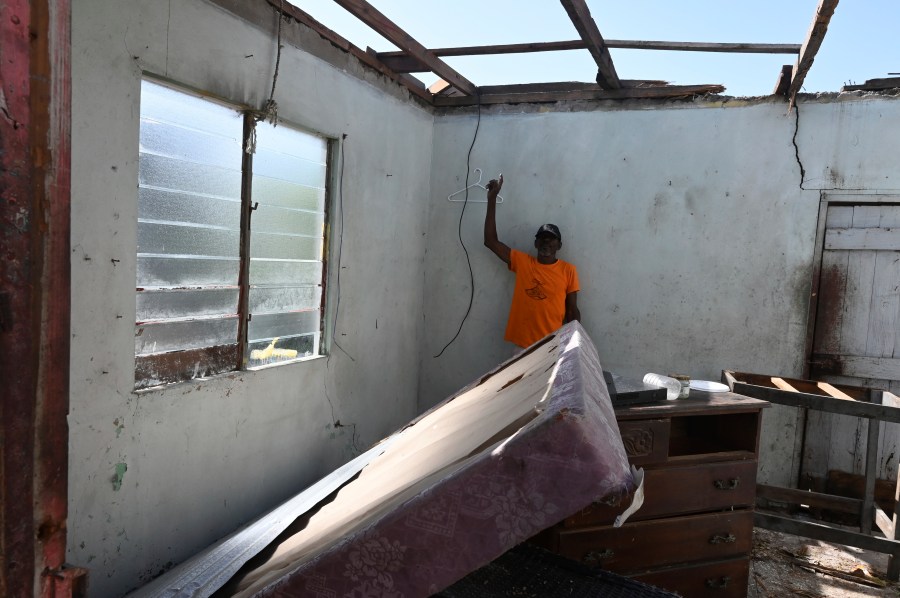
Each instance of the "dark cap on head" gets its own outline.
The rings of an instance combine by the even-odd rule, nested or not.
[[[549,234],[555,237],[561,241],[561,234],[559,228],[554,224],[548,223],[541,226],[536,233],[535,238],[543,234]]]

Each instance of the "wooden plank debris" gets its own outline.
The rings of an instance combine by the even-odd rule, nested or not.
[[[789,553],[792,559],[798,566],[810,569],[816,572],[832,576],[847,581],[875,588],[884,588],[887,584],[883,581],[873,576],[866,576],[829,567]]]
[[[590,12],[585,0],[560,0],[581,38],[586,44],[598,67],[597,83],[605,89],[619,89],[621,86],[608,49]]]
[[[838,4],[838,0],[820,0],[797,61],[793,69],[791,83],[788,92],[791,108],[794,104],[797,94],[801,88],[806,75],[814,62],[815,56],[821,45],[831,19]]]
[[[786,381],[779,377],[772,377],[771,380],[772,384],[777,388],[784,391],[796,393],[800,391]]]
[[[334,0],[337,4],[355,16],[368,26],[414,58],[425,65],[434,73],[467,95],[477,95],[477,89],[475,85],[428,50],[420,43],[375,8],[365,0]]]
[[[817,385],[819,388],[829,395],[835,398],[845,400],[855,400],[850,396],[846,393],[838,389],[832,385],[828,383],[824,382],[818,382]]]
[[[893,522],[881,508],[875,507],[875,520],[878,527],[887,538],[893,538],[895,531]]]
[[[892,555],[900,553],[900,542],[893,540],[842,529],[833,528],[823,524],[812,522],[795,520],[785,516],[756,512],[754,516],[754,523],[757,527],[801,536],[865,549]]]
[[[842,87],[841,91],[879,91],[891,89],[900,88],[900,77],[891,77],[887,78],[883,78],[866,80],[865,84],[859,85],[847,85]]]
[[[723,370],[722,375],[723,380],[731,386],[736,383],[742,383],[755,386],[770,387],[775,388],[772,380],[773,376],[760,374]],[[876,403],[880,400],[880,396],[884,390],[839,384],[831,384],[831,386],[854,400],[872,403]],[[788,383],[799,392],[818,395],[827,396],[817,381],[781,377],[781,379]]]
[[[871,418],[875,418],[894,423],[900,423],[900,408],[886,406],[857,401],[850,401],[836,400],[831,397],[798,392],[794,393],[785,393],[781,390],[739,382],[734,383],[733,392],[783,405],[815,409],[843,415]]]
[[[496,104],[552,102],[580,100],[631,99],[681,99],[704,95],[721,93],[725,90],[724,86],[715,84],[702,85],[638,87],[624,87],[614,90],[598,89],[582,89],[547,91],[539,91],[520,93],[483,94],[479,99],[471,97],[446,97],[438,96],[434,98],[434,105],[440,107],[473,106],[479,103],[483,105]]]
[[[805,505],[812,508],[826,509],[849,514],[859,514],[863,502],[858,499],[798,489],[787,488],[762,484],[756,484],[756,497],[793,505]]]
[[[881,391],[881,404],[888,406],[895,407],[900,407],[900,397],[890,392],[886,391]]]
[[[866,461],[865,468],[865,488],[863,496],[863,502],[860,512],[860,531],[865,534],[871,533],[875,515],[874,497],[878,463],[877,455],[880,435],[880,422],[874,418],[869,418],[867,424]]]

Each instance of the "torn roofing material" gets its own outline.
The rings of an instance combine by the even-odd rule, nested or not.
[[[453,583],[538,532],[601,498],[625,495],[640,483],[640,474],[630,470],[595,349],[581,326],[574,321],[446,400],[347,466],[343,478],[334,474],[288,502],[317,507],[236,576],[233,572],[263,547],[260,529],[269,540],[291,525],[299,510],[286,511],[284,505],[132,595],[205,598],[225,583],[218,596],[359,595],[427,596]],[[321,499],[337,490],[329,501]]]

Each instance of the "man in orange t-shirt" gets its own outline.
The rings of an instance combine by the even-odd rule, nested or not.
[[[577,304],[577,294],[579,287],[577,271],[574,265],[556,258],[556,254],[562,246],[560,229],[554,224],[544,224],[537,230],[534,245],[537,250],[537,257],[510,248],[499,240],[496,231],[496,199],[503,183],[502,174],[498,180],[491,180],[487,186],[487,210],[484,227],[484,244],[508,265],[509,269],[516,274],[516,281],[505,335],[505,339],[521,347],[527,347],[568,322],[581,319]]]

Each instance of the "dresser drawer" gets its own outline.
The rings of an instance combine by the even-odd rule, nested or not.
[[[747,460],[645,470],[645,494],[643,506],[632,515],[629,521],[637,521],[667,515],[675,515],[755,505],[755,494],[757,461]],[[563,526],[567,528],[612,524],[616,517],[630,502],[630,497],[615,505],[596,502],[563,521]]]
[[[632,578],[691,598],[746,598],[749,578],[749,558],[741,558],[725,561],[697,564],[679,567],[632,576]]]
[[[646,465],[652,463],[662,463],[666,461],[668,455],[669,445],[670,420],[666,419],[656,420],[622,421],[618,423],[624,447],[630,463],[636,465]]]
[[[650,569],[694,561],[719,560],[749,554],[752,544],[753,510],[742,510],[630,523],[618,528],[608,526],[571,530],[560,530],[558,541],[559,554],[586,564],[621,574],[638,573]]]

